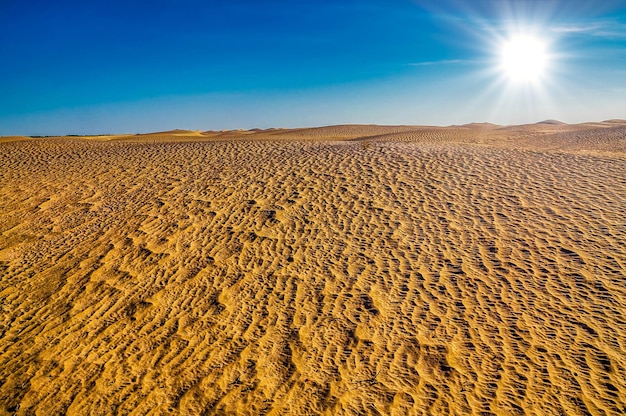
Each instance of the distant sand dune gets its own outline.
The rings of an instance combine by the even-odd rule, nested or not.
[[[339,126],[313,129],[163,133],[92,138],[55,138],[0,142],[0,414],[330,414],[617,415],[626,413],[626,222],[626,123],[584,125],[411,127]]]
[[[5,143],[19,141],[23,141],[32,140],[32,138],[23,136],[0,136],[0,143]]]

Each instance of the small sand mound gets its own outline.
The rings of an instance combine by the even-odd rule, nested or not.
[[[548,125],[565,125],[566,123],[557,120],[549,119],[537,123],[535,124],[543,125],[541,124]]]

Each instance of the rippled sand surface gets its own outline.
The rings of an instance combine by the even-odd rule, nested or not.
[[[614,121],[573,126],[549,124],[503,128],[487,124],[442,128],[341,126],[313,129],[196,133],[179,131],[152,135],[0,140],[0,414],[186,414],[317,414],[620,415],[626,411],[626,124]]]

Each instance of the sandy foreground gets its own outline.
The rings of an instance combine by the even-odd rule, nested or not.
[[[331,414],[618,415],[626,413],[626,121],[613,121],[568,126],[554,122],[508,127],[480,124],[443,128],[418,127],[340,126],[309,129],[214,132],[175,131],[146,135],[52,138],[0,138],[0,415],[198,414]]]

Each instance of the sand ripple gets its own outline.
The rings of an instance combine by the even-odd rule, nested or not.
[[[184,143],[53,139],[1,143],[0,158],[0,414],[320,414],[443,414],[616,415],[626,413],[626,224],[626,159],[619,153],[608,155],[518,150],[496,143],[490,126],[482,143],[470,145],[465,137],[452,144],[445,135],[409,136],[402,128],[365,135],[371,139],[358,141],[324,132],[329,141],[283,139],[260,141],[246,138]],[[618,125],[604,141],[582,132],[569,148],[609,150],[608,141],[623,140]]]

